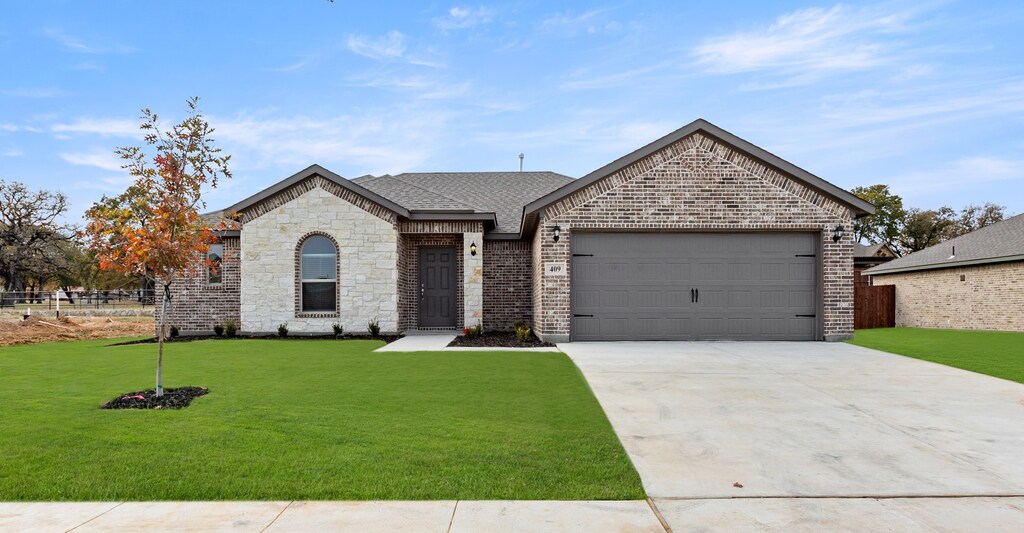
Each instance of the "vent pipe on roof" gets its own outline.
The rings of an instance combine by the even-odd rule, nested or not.
[[[523,163],[525,156],[526,155],[522,152],[518,154],[519,162],[519,172],[523,172]]]
[[[947,259],[953,259],[956,257],[955,252],[955,245],[953,245],[952,248],[951,256]]]

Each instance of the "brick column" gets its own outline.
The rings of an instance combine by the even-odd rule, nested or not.
[[[483,323],[483,233],[463,233],[463,273],[464,327],[468,328]],[[476,255],[471,255],[471,247],[475,242],[476,248]]]

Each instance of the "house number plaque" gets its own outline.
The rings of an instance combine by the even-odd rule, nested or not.
[[[548,276],[566,276],[567,272],[567,263],[563,261],[564,262],[545,262],[545,274]]]

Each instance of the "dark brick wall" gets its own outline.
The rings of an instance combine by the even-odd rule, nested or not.
[[[207,283],[207,271],[202,269],[172,283],[171,288],[172,299],[168,311],[168,325],[176,325],[182,334],[213,334],[212,327],[232,319],[240,330],[240,258],[238,238],[223,238],[224,254],[221,267],[222,281],[218,286]],[[160,323],[160,295],[158,289],[156,313],[156,328]]]
[[[482,248],[483,272],[483,323],[486,329],[495,330],[511,330],[517,322],[531,323],[533,311],[532,296],[533,271],[531,263],[532,246],[529,240],[506,241],[502,240],[485,240]]]

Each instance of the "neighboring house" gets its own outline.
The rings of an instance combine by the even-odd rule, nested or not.
[[[896,326],[936,328],[1024,331],[1024,215],[1019,215],[867,270],[865,274],[871,277],[874,285],[896,285]]]
[[[859,243],[854,243],[854,286],[870,286],[871,282],[870,278],[861,274],[867,269],[888,262],[897,257],[897,254],[886,244],[879,244],[863,245]]]
[[[481,324],[486,329],[508,329],[518,322],[529,323],[544,340],[747,339],[839,340],[851,336],[853,328],[853,219],[873,212],[873,205],[703,120],[698,120],[575,181],[553,172],[414,173],[346,179],[315,165],[220,212],[234,214],[239,229],[224,232],[221,246],[212,252],[223,257],[219,271],[175,284],[171,321],[185,333],[207,332],[217,323],[232,319],[249,334],[271,333],[283,322],[295,334],[327,333],[336,321],[348,332],[365,332],[368,320],[377,319],[383,332],[461,328]]]

